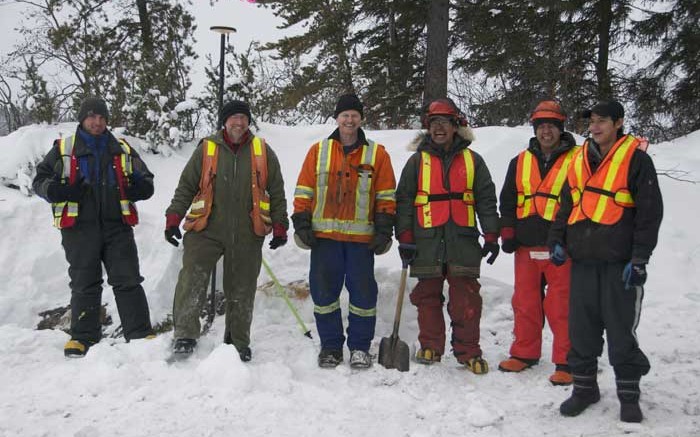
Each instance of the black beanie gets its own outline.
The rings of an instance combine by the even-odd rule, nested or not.
[[[238,114],[242,114],[246,115],[248,119],[248,123],[251,123],[252,121],[251,113],[249,105],[245,102],[237,100],[233,100],[225,104],[222,109],[220,116],[219,123],[220,126],[223,126],[228,118],[233,115]]]
[[[547,123],[551,124],[557,127],[562,134],[564,131],[564,127],[562,121],[558,119],[552,118],[539,118],[532,120],[532,122],[533,128],[536,134],[537,129],[540,124]]]
[[[359,112],[362,118],[364,118],[363,108],[363,104],[355,94],[346,94],[341,96],[337,102],[334,114],[334,118],[337,118],[340,113],[344,111],[351,110],[355,110]]]
[[[102,115],[105,119],[109,120],[109,112],[106,104],[104,100],[100,98],[96,97],[87,97],[82,101],[79,110],[78,119],[81,124],[88,116],[93,115]]]

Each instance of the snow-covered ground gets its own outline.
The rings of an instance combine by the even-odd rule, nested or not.
[[[61,350],[68,336],[61,331],[35,330],[39,312],[69,303],[67,268],[58,232],[51,227],[49,207],[43,200],[0,185],[0,279],[0,436],[312,436],[509,436],[536,435],[569,436],[611,436],[630,432],[642,436],[700,436],[700,351],[697,338],[700,320],[700,228],[697,224],[699,185],[660,176],[666,211],[658,246],[651,261],[639,335],[642,347],[652,361],[652,371],[642,380],[644,421],[641,425],[622,425],[619,421],[613,374],[605,355],[600,364],[601,401],[577,418],[561,418],[557,407],[572,389],[549,385],[551,336],[546,329],[542,363],[520,375],[497,372],[497,363],[508,355],[512,326],[512,255],[501,254],[494,266],[483,265],[482,346],[493,370],[484,376],[473,376],[448,355],[440,364],[427,367],[412,362],[410,372],[402,373],[376,365],[367,371],[351,370],[346,363],[333,370],[318,369],[315,361],[319,348],[310,299],[293,301],[314,336],[313,342],[301,334],[283,299],[262,291],[258,292],[252,330],[253,361],[243,364],[232,346],[222,345],[223,317],[219,317],[191,360],[171,366],[166,362],[173,333],[125,344],[123,339],[107,339],[92,348],[83,360],[66,360]],[[139,204],[142,222],[135,230],[153,323],[163,320],[170,311],[182,250],[163,241],[164,214],[180,173],[192,150],[190,146],[168,158],[148,154],[143,157],[156,176],[155,197]],[[0,178],[26,186],[27,163],[38,160],[59,134],[72,132],[74,123],[54,126],[30,126],[0,139]],[[267,138],[281,159],[290,206],[299,166],[310,144],[331,132],[330,125],[292,128],[262,124],[261,135]],[[484,156],[499,190],[509,161],[526,145],[532,128],[478,127],[473,148]],[[687,171],[683,178],[700,180],[700,131],[686,137],[649,147],[659,171]],[[399,256],[395,250],[376,259],[376,274],[380,289],[376,336],[372,352],[376,354],[379,340],[391,332],[400,272]],[[282,283],[307,279],[309,255],[290,243],[276,251],[264,250],[264,256]],[[410,153],[404,148],[416,131],[377,131],[368,135],[388,147],[397,177]],[[416,311],[406,299],[399,337],[413,345],[417,336]],[[106,286],[103,299],[117,326],[119,322],[110,288]],[[343,294],[343,313],[347,315],[347,294]],[[270,281],[263,270],[258,284]]]

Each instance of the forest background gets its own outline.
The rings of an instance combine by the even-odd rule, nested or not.
[[[375,129],[417,128],[424,103],[446,94],[458,103],[472,126],[514,126],[526,124],[533,106],[542,98],[558,99],[571,116],[567,129],[582,134],[586,128],[576,114],[601,99],[615,98],[626,104],[628,129],[653,141],[669,140],[700,129],[700,23],[700,3],[695,0],[564,0],[555,2],[540,0],[391,0],[387,1],[357,0],[248,0],[251,7],[268,8],[280,21],[280,39],[241,46],[233,35],[226,43],[224,99],[238,98],[251,103],[256,121],[288,125],[324,123],[331,117],[338,94],[356,92],[366,105],[366,126]],[[204,74],[192,70],[200,54],[195,51],[196,8],[208,8],[223,0],[135,0],[115,2],[104,0],[0,0],[0,10],[9,4],[23,4],[24,18],[16,26],[20,36],[11,50],[0,54],[0,136],[29,124],[72,120],[80,100],[89,94],[105,97],[111,109],[110,125],[124,128],[124,133],[144,138],[153,152],[166,154],[216,127],[219,56],[205,53]],[[193,87],[193,77],[203,77],[202,83]]]

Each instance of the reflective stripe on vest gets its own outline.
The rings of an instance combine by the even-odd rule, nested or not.
[[[358,181],[355,190],[354,218],[350,220],[345,220],[323,217],[328,196],[328,184],[333,152],[332,142],[328,138],[320,141],[316,169],[317,180],[315,190],[308,191],[308,187],[297,186],[296,191],[303,195],[313,197],[314,191],[317,196],[313,212],[312,227],[313,231],[327,233],[336,232],[351,235],[374,235],[374,226],[370,222],[369,217],[372,182],[371,172],[363,168],[374,168],[377,150],[376,142],[369,140],[362,147],[361,161],[358,170]],[[393,193],[384,193],[385,197],[393,196]],[[343,157],[335,157],[335,159],[343,159]]]
[[[122,139],[118,139],[123,152],[119,157],[114,157],[114,167],[117,177],[120,194],[120,207],[123,221],[132,227],[138,223],[138,216],[135,204],[128,199],[126,193],[127,184],[129,177],[133,172],[133,167],[130,146]]]
[[[588,159],[588,148],[590,144],[586,141],[580,152],[575,155],[568,176],[573,204],[573,208],[568,221],[571,224],[587,219],[600,224],[611,225],[617,223],[622,216],[625,208],[634,208],[635,204],[628,186],[629,168],[632,156],[639,143],[638,139],[630,135],[626,135],[618,140],[592,175]]]
[[[251,156],[251,166],[252,174],[251,178],[252,206],[251,217],[254,233],[259,236],[264,236],[268,234],[272,231],[272,224],[270,208],[270,198],[267,189],[268,174],[267,169],[267,149],[264,140],[259,137],[254,136],[251,142],[252,149]]]
[[[75,136],[70,136],[59,140],[59,149],[62,161],[62,167],[61,184],[71,184],[75,182],[77,167],[77,160],[74,154],[74,150]],[[77,202],[64,202],[51,203],[53,215],[53,226],[59,229],[68,228],[73,226],[78,215],[79,208]]]
[[[527,150],[520,153],[518,158],[516,174],[517,203],[516,210],[517,219],[522,219],[537,214],[545,220],[552,221],[559,209],[559,200],[562,187],[567,177],[568,169],[574,155],[580,147],[576,146],[557,158],[544,180],[541,179],[538,162],[533,154]]]
[[[414,200],[414,205],[417,209],[417,216],[420,227],[429,228],[444,225],[450,217],[459,226],[476,227],[473,190],[475,167],[473,154],[469,149],[465,149],[455,157],[449,169],[450,192],[444,187],[442,162],[440,158],[425,152],[421,152],[421,160],[419,173],[417,194]]]

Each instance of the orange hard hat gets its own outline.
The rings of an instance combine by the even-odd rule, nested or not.
[[[562,109],[560,105],[556,102],[551,100],[546,100],[540,102],[535,109],[532,114],[530,118],[531,122],[538,119],[549,119],[558,120],[563,122],[567,119],[567,115]]]
[[[430,103],[428,108],[427,115],[429,117],[441,115],[444,116],[459,117],[459,111],[451,100],[445,99],[437,99]]]

